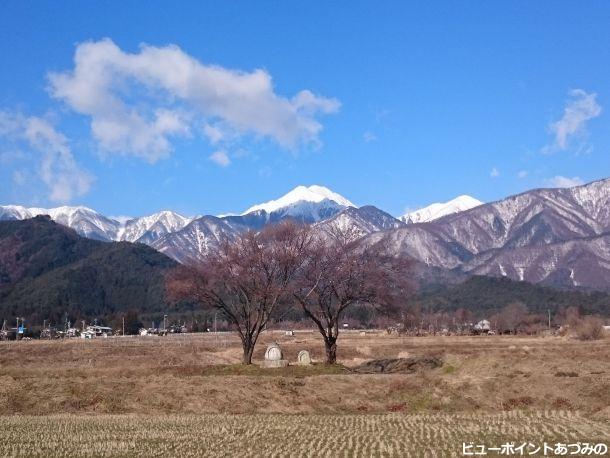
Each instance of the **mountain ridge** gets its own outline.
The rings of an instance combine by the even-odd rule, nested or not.
[[[388,242],[396,253],[402,253],[427,266],[474,275],[503,276],[518,280],[565,288],[586,288],[610,290],[610,238],[606,235],[610,230],[610,178],[570,188],[539,188],[510,196],[490,203],[475,205],[479,201],[459,197],[451,200],[474,205],[467,209],[442,215],[429,221],[406,223],[373,206],[357,207],[341,196],[330,199],[335,193],[321,186],[298,187],[276,200],[254,206],[255,210],[242,215],[208,216],[188,218],[169,211],[125,222],[124,227],[134,223],[134,229],[130,234],[115,232],[113,237],[147,244],[181,262],[195,262],[223,240],[229,240],[245,230],[259,230],[267,224],[289,219],[312,225],[313,230],[325,234],[335,228],[351,227],[367,243]],[[80,233],[89,237],[103,239],[100,235],[107,224],[110,232],[119,230],[107,218],[85,207],[75,207],[74,217],[63,220],[56,214],[56,219],[75,226]],[[28,215],[23,206],[0,207],[0,219],[19,218]]]
[[[606,179],[571,188],[541,188],[511,196],[430,222],[413,224],[395,230],[388,234],[369,234],[369,243],[374,243],[383,238],[394,246],[395,250],[427,264],[447,269],[458,269],[464,272],[497,276],[507,276],[514,279],[565,287],[575,286],[602,289],[610,289],[610,254],[607,246],[608,240],[601,236],[610,230],[610,180]],[[581,279],[575,285],[566,280],[565,271],[570,271],[569,277]],[[579,263],[577,253],[591,260],[587,263]],[[588,241],[597,237],[601,238],[596,242]]]

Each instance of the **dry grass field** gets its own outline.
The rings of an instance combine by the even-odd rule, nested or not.
[[[0,456],[166,456],[170,455],[267,456],[450,456],[458,454],[464,441],[518,441],[568,440],[610,442],[610,339],[587,343],[560,337],[537,338],[493,336],[481,337],[401,337],[379,332],[348,332],[339,337],[339,365],[266,369],[238,366],[242,350],[234,334],[177,335],[165,337],[131,337],[88,340],[0,342]],[[440,356],[445,362],[441,368],[410,374],[353,374],[348,368],[374,358],[419,356]],[[266,344],[276,340],[293,363],[299,350],[310,349],[315,360],[322,360],[323,350],[318,334],[299,330],[293,337],[280,332],[267,332],[258,346],[254,360],[262,360]]]

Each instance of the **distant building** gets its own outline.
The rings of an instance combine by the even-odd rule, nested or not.
[[[484,319],[474,325],[473,329],[476,334],[481,334],[485,333],[486,334],[490,332],[491,330],[491,324],[488,320]]]
[[[112,328],[104,326],[96,325],[89,325],[85,330],[80,333],[82,338],[105,337],[111,336],[113,331]]]

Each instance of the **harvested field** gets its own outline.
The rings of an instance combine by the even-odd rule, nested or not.
[[[0,455],[45,456],[197,455],[202,453],[229,456],[287,455],[293,452],[301,456],[452,456],[463,442],[517,440],[607,441],[610,436],[610,339],[588,342],[556,337],[540,338],[498,336],[476,337],[401,337],[379,332],[344,332],[339,340],[339,364],[331,367],[320,364],[272,369],[240,366],[241,349],[237,337],[231,334],[176,335],[165,337],[132,337],[89,340],[0,342]],[[267,342],[278,342],[291,363],[302,348],[310,351],[318,363],[324,351],[317,333],[297,330],[292,337],[280,332],[266,332],[255,353],[255,360],[261,362]],[[443,365],[415,364],[413,373],[355,373],[353,369],[368,361],[395,358],[405,361],[443,361]]]
[[[462,444],[470,442],[495,447],[507,442],[542,444],[546,443],[588,441],[596,444],[607,440],[608,428],[568,411],[538,414],[510,413],[491,415],[474,414],[360,415],[268,415],[224,416],[220,415],[140,416],[71,416],[29,417],[13,416],[0,418],[0,452],[1,456],[30,457],[63,456],[77,457],[96,456],[104,457],[117,456],[249,456],[253,457],[268,456],[371,456],[430,456],[445,457],[462,455]]]

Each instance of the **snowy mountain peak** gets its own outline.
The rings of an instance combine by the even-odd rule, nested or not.
[[[149,243],[166,233],[175,232],[183,228],[193,220],[193,218],[185,217],[173,211],[166,210],[147,216],[130,219],[123,224],[119,230],[116,237],[117,240],[124,240],[132,242],[139,241],[137,242]]]
[[[72,220],[80,214],[93,215],[99,215],[99,213],[94,210],[84,206],[60,206],[62,207],[48,208],[39,208],[33,207],[28,209],[28,210],[32,216],[44,215],[48,215],[54,220],[62,218],[68,220]]]
[[[343,207],[355,207],[355,205],[342,196],[325,187],[317,185],[313,185],[308,187],[304,186],[298,186],[283,196],[276,200],[271,201],[253,206],[246,210],[242,215],[264,210],[268,213],[272,213],[285,208],[293,206],[300,202],[319,203],[325,200],[331,201]]]
[[[468,195],[461,195],[447,202],[441,203],[435,203],[415,211],[406,214],[399,218],[402,221],[408,224],[427,222],[437,219],[444,216],[471,209],[484,203]]]
[[[41,215],[48,215],[54,220],[60,222],[65,225],[71,226],[83,218],[98,219],[108,221],[108,219],[97,212],[87,207],[81,206],[64,206],[53,208],[26,207],[13,205],[8,205],[0,207],[0,215],[5,219],[10,219],[11,216],[17,219],[21,219],[32,218]]]

